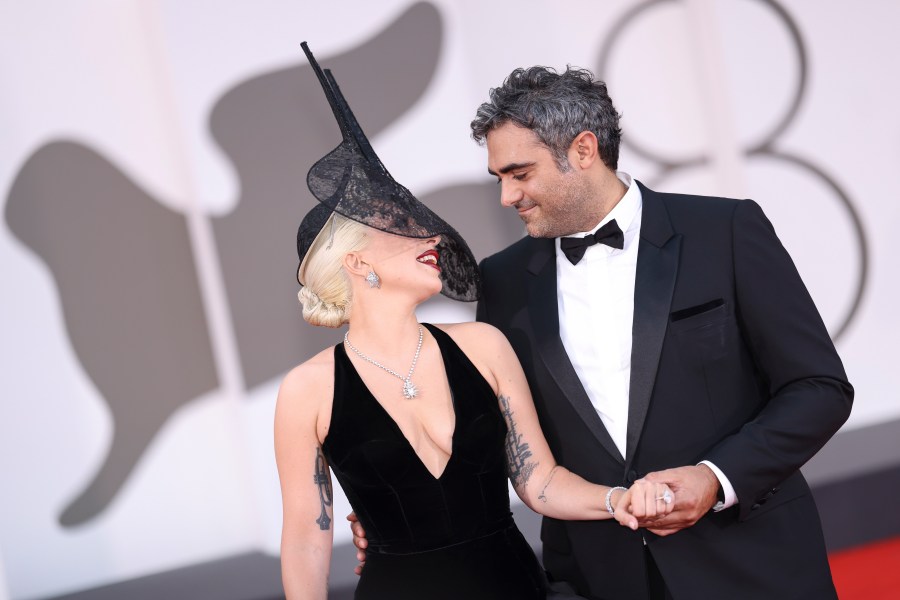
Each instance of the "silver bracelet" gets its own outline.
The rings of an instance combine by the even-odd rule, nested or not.
[[[609,489],[606,495],[605,500],[605,506],[610,515],[614,516],[615,512],[613,507],[611,503],[611,497],[614,490],[620,490],[627,491],[627,488],[620,486],[616,486]]]

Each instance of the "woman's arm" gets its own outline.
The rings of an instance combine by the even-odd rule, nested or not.
[[[507,427],[506,450],[510,479],[518,495],[529,508],[543,515],[565,520],[600,520],[613,518],[606,508],[606,497],[610,487],[591,483],[556,463],[541,429],[524,372],[511,346],[503,334],[491,326],[479,323],[473,323],[458,334],[467,348],[489,371],[488,381],[494,386]],[[656,500],[667,490],[666,486],[639,480],[629,490],[613,489],[610,500],[613,507],[628,507],[629,511],[622,511],[620,522],[632,528],[638,526],[634,518],[650,519],[670,513],[674,504]]]
[[[312,360],[290,372],[283,381],[278,395],[275,417],[275,453],[281,486],[283,507],[283,526],[281,546],[282,577],[287,600],[326,600],[328,575],[333,541],[332,487],[329,469],[321,448],[318,422],[323,401],[324,393],[334,387],[325,373],[330,372],[326,365],[314,364]]]

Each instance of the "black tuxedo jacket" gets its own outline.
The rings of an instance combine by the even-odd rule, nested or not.
[[[816,506],[799,468],[834,434],[849,415],[853,392],[827,331],[793,263],[759,206],[751,201],[656,193],[639,184],[643,202],[634,299],[633,341],[626,457],[620,454],[582,387],[559,337],[554,239],[525,238],[483,261],[484,295],[478,306],[478,319],[496,326],[507,335],[525,370],[544,433],[558,462],[588,480],[607,485],[627,485],[648,472],[710,460],[725,473],[736,492],[740,504],[720,512],[708,514],[693,526],[665,538],[629,530],[612,521],[561,521],[545,517],[541,532],[545,567],[554,579],[572,582],[581,594],[600,599],[643,599],[647,597],[644,539],[675,599],[835,598]]]

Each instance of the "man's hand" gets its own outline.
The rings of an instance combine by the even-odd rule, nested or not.
[[[645,521],[639,520],[639,525],[660,536],[667,536],[694,525],[698,520],[710,511],[717,501],[717,495],[720,484],[714,473],[705,465],[701,464],[696,466],[689,466],[674,468],[648,474],[644,479],[653,483],[666,483],[673,490],[675,499],[673,511],[668,515]]]
[[[361,575],[366,559],[365,549],[367,546],[367,540],[365,536],[365,532],[358,520],[355,512],[351,512],[346,518],[351,524],[351,528],[353,535],[353,542],[357,549],[357,559],[360,563],[354,569],[355,575]]]
[[[634,482],[630,488],[625,491],[614,490],[611,494],[610,501],[614,507],[614,518],[622,525],[635,530],[640,526],[646,527],[664,518],[672,512],[674,496],[672,489],[665,482],[652,482],[646,479],[641,479]]]

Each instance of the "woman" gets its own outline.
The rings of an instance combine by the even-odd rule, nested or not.
[[[477,265],[462,237],[391,178],[368,143],[329,72],[322,72],[303,44],[342,129],[344,142],[310,169],[308,186],[321,203],[303,219],[298,234],[300,296],[304,318],[314,325],[333,327],[349,324],[343,343],[325,350],[290,372],[281,384],[276,411],[276,453],[283,497],[282,571],[287,598],[324,599],[332,544],[331,467],[368,535],[367,560],[355,598],[545,599],[547,587],[537,560],[511,519],[506,481],[508,476],[521,500],[539,513],[561,519],[612,519],[617,506],[652,516],[671,512],[671,490],[641,481],[628,490],[589,483],[556,464],[540,429],[523,371],[504,336],[486,324],[422,325],[416,320],[415,307],[438,292],[459,300],[475,300],[479,286]],[[637,527],[633,517],[620,517],[628,526]]]

